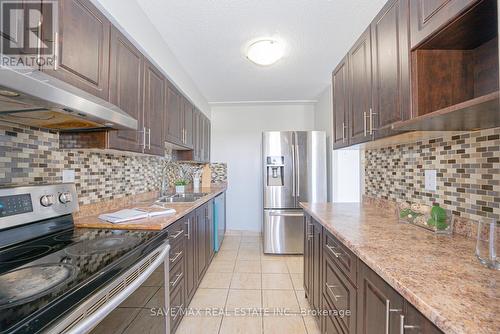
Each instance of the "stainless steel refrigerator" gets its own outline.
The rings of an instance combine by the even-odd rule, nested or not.
[[[304,224],[303,212],[298,202],[326,202],[327,198],[326,155],[326,133],[319,131],[272,131],[263,133],[262,153],[263,165],[263,206],[264,210],[263,217],[263,233],[264,253],[279,254],[303,254]]]

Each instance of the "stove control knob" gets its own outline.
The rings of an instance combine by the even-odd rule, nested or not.
[[[40,199],[40,201],[41,205],[45,207],[49,207],[53,205],[55,201],[53,195],[43,195]]]
[[[64,192],[59,195],[59,200],[62,204],[66,204],[67,203],[72,202],[73,199],[71,193],[67,192]]]

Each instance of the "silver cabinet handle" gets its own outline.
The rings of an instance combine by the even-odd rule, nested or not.
[[[332,246],[329,246],[327,243],[326,246],[333,254],[336,258],[338,258],[343,254],[336,252],[336,248]]]
[[[400,334],[404,334],[406,328],[407,329],[411,329],[409,330],[415,329],[419,329],[419,326],[411,325],[404,325],[405,317],[404,315],[400,315]]]
[[[151,128],[149,128],[148,131],[148,149],[151,149]]]
[[[390,320],[390,313],[393,312],[402,312],[402,310],[400,309],[391,309],[390,304],[390,300],[388,299],[386,299],[386,317],[385,321],[386,325],[385,328],[385,333],[388,334],[389,334]]]
[[[372,135],[374,131],[373,124],[373,116],[377,114],[372,111],[372,108],[370,108],[369,115],[370,125],[369,123],[370,127],[369,134]]]
[[[146,131],[147,131],[146,127],[143,127],[143,132],[142,130],[143,138],[143,149],[146,149]]]
[[[272,216],[293,217],[303,217],[303,213],[286,213],[274,212],[270,212],[269,215]]]
[[[175,235],[172,235],[169,239],[173,240],[180,236],[183,232],[183,230],[178,231]]]
[[[364,136],[367,136],[367,115],[366,110],[363,114],[364,126]]]
[[[189,241],[190,238],[190,234],[191,230],[190,225],[192,224],[190,224],[191,222],[189,218],[186,223],[185,221],[185,225],[187,226],[187,232],[185,236],[186,236]]]
[[[179,282],[183,275],[182,271],[181,273],[180,273],[176,275],[176,279],[175,280],[170,282],[170,284],[172,287],[177,286],[175,285]]]
[[[342,122],[342,141],[344,144],[346,137],[346,131],[347,127],[345,123],[346,122]]]
[[[179,252],[177,252],[175,256],[172,258],[170,258],[170,262],[174,263],[182,254],[183,252],[181,251]]]
[[[55,32],[54,49],[54,70],[58,70],[59,51],[59,33],[57,32]]]
[[[335,301],[339,301],[337,300],[343,296],[340,295],[336,295],[336,294],[333,290],[333,289],[339,287],[335,285],[330,285],[327,283],[325,283],[326,286],[329,291],[330,291],[332,295],[335,300]]]

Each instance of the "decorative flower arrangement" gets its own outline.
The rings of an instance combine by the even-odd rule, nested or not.
[[[440,234],[452,234],[452,222],[451,215],[444,208],[440,207],[438,203],[435,203],[431,206],[425,204],[401,202],[402,203],[398,203],[398,219],[402,222],[414,224],[425,228]]]

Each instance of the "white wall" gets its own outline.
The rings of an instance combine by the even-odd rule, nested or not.
[[[315,130],[323,131],[326,133],[327,141],[327,194],[328,194],[327,198],[330,203],[332,200],[332,164],[331,166],[332,158],[331,136],[332,134],[332,121],[331,102],[332,96],[331,91],[331,87],[329,84],[319,96],[315,105]]]
[[[207,101],[194,82],[182,67],[160,34],[149,20],[145,13],[135,0],[91,0],[110,20],[116,26],[142,51],[146,54],[154,64],[164,71],[164,73],[203,113],[210,117],[210,108]]]
[[[346,149],[333,151],[331,145],[333,120],[332,115],[332,102],[331,85],[329,85],[319,96],[315,105],[315,130],[326,131],[328,140],[327,164],[328,172],[328,200],[334,202],[360,202],[360,181],[360,152],[356,149]]]
[[[263,211],[261,151],[262,132],[274,130],[280,131],[289,130],[314,130],[314,104],[286,104],[271,104],[227,105],[213,106],[211,110],[212,122],[211,161],[228,162],[227,217],[227,228],[234,230],[245,230],[260,231],[262,227],[262,215]]]

